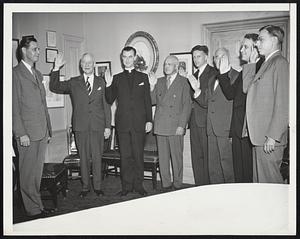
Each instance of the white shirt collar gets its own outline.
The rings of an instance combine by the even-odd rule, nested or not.
[[[21,60],[22,62],[25,66],[31,73],[32,74],[33,74],[32,69],[30,68],[32,68],[28,63],[23,60]]]
[[[272,56],[277,52],[280,50],[278,49],[274,51],[265,58],[265,62]]]
[[[84,74],[85,83],[87,81],[87,77],[89,77],[89,82],[91,82],[94,78],[94,74],[93,74],[89,76],[87,76],[84,72],[83,76]]]
[[[91,88],[92,89],[93,89],[94,75],[95,74],[93,74],[89,76],[87,76],[84,72],[84,79],[86,83],[88,77],[89,79],[88,80],[90,84]]]
[[[199,67],[198,70],[199,68],[198,79],[200,77],[204,70],[207,65],[207,63],[205,63],[205,64]]]
[[[134,67],[130,67],[132,68],[125,68],[125,70],[129,71],[130,74],[133,69],[134,71]]]
[[[178,73],[176,73],[171,75],[170,76],[170,84],[172,84],[175,79],[176,78]]]

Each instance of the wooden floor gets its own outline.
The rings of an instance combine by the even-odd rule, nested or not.
[[[57,163],[61,163],[66,155],[67,155],[67,135],[65,130],[60,130],[62,131],[57,131],[53,132],[53,135],[48,146],[46,153],[46,158],[45,162],[48,163],[56,162]],[[194,180],[193,175],[191,163],[190,144],[190,136],[189,131],[188,129],[184,138],[184,149],[183,156],[184,154],[183,168],[184,166],[183,175],[183,182],[189,184],[194,184]]]

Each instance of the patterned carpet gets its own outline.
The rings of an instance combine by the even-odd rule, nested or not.
[[[81,183],[79,179],[73,180],[68,180],[68,188],[67,197],[64,199],[61,193],[58,196],[58,207],[56,212],[50,216],[54,216],[87,209],[130,200],[143,197],[136,193],[129,193],[127,196],[121,197],[117,194],[121,189],[120,177],[110,176],[109,174],[103,181],[103,185],[102,189],[106,195],[98,197],[92,190],[85,198],[80,198],[79,194],[81,190]],[[13,223],[17,223],[32,220],[26,216],[23,208],[20,202],[20,198],[15,191],[14,198],[13,219]],[[151,180],[144,180],[144,186],[149,196],[157,194],[162,193],[160,184],[159,182],[156,190],[153,189]],[[52,200],[43,200],[44,206],[47,208],[53,208],[54,206]],[[184,184],[183,188],[191,187],[194,185]],[[47,195],[49,192],[42,192],[42,195]]]

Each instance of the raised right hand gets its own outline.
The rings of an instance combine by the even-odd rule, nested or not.
[[[58,53],[56,59],[55,57],[54,69],[57,70],[58,70],[66,63],[63,58],[63,53],[59,52],[61,53]]]
[[[30,140],[28,135],[24,135],[20,137],[20,145],[23,146],[27,147],[30,146]]]
[[[155,86],[157,82],[157,77],[156,77],[154,72],[149,72],[148,75],[149,80],[149,84]]]
[[[192,87],[194,91],[196,91],[200,89],[200,81],[197,80],[194,76],[195,75],[189,75],[188,78],[189,81],[191,86]]]
[[[253,44],[252,46],[250,56],[249,63],[256,63],[257,58],[259,57],[259,52],[258,54],[257,46],[256,48]]]

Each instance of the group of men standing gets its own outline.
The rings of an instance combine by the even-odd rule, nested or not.
[[[62,53],[57,55],[50,77],[50,90],[56,93],[70,94],[73,108],[72,125],[80,157],[80,162],[82,185],[81,197],[85,197],[91,189],[90,174],[90,159],[92,160],[93,186],[96,196],[103,196],[101,181],[101,162],[104,139],[111,135],[111,111],[110,106],[116,99],[117,105],[115,120],[121,158],[121,177],[122,189],[119,195],[124,196],[134,191],[142,196],[148,194],[143,186],[144,170],[144,148],[145,134],[153,130],[157,140],[162,187],[164,191],[181,188],[183,179],[183,138],[188,124],[190,129],[192,164],[196,186],[217,183],[242,182],[259,182],[282,183],[279,167],[287,141],[288,119],[288,88],[289,84],[288,63],[279,53],[284,33],[278,26],[267,26],[259,30],[261,34],[246,34],[241,49],[242,60],[248,62],[243,67],[242,72],[238,72],[230,66],[228,49],[220,48],[215,52],[214,59],[215,67],[208,65],[208,47],[199,45],[192,48],[193,61],[197,71],[187,78],[178,73],[179,61],[176,56],[169,56],[165,59],[163,68],[165,76],[157,79],[154,73],[146,74],[135,70],[136,49],[129,46],[122,48],[121,57],[124,71],[116,75],[108,82],[94,74],[94,59],[92,54],[86,53],[82,56],[80,64],[84,74],[63,82],[59,82],[59,71],[65,64]],[[21,184],[21,190],[25,208],[29,216],[37,217],[50,213],[42,205],[39,190],[47,142],[51,134],[51,126],[45,99],[45,91],[43,86],[41,73],[35,69],[34,63],[38,61],[39,51],[36,38],[23,38],[18,49],[22,59],[13,70],[13,132],[17,140],[20,159],[19,165]],[[152,105],[156,106],[154,121],[152,117]],[[173,181],[170,172],[170,161],[172,165]]]

